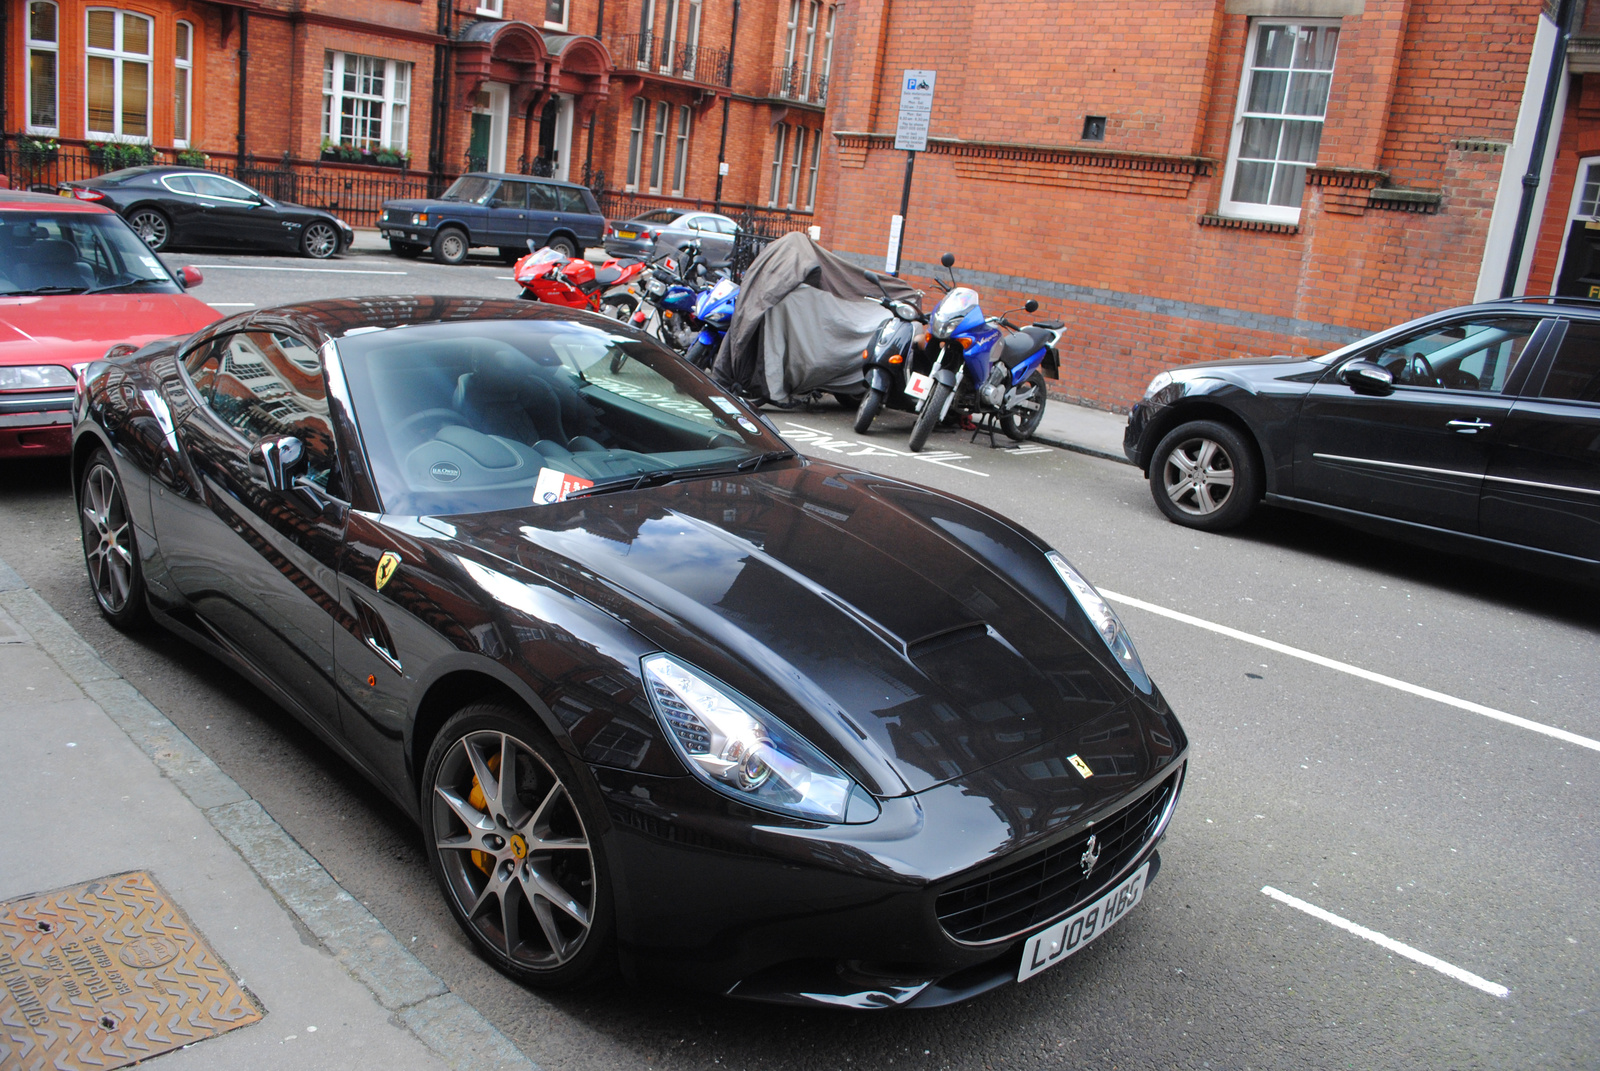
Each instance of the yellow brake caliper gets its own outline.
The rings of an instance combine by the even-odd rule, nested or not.
[[[469,804],[480,811],[488,813],[486,796],[475,773],[472,779],[472,786],[468,798]],[[486,875],[491,874],[494,864],[493,857],[483,852],[474,850],[469,854],[475,866]],[[498,776],[501,757],[497,754],[490,757],[486,762],[490,772]]]

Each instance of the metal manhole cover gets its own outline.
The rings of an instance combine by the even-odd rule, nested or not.
[[[260,1020],[265,1013],[253,996],[244,990],[149,874],[136,871],[0,903],[0,1071],[32,1071],[36,1069],[119,1068]]]

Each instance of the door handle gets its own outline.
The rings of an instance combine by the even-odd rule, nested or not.
[[[1492,427],[1492,423],[1474,419],[1470,421],[1464,420],[1448,420],[1448,426],[1463,434],[1474,434],[1479,431]]]

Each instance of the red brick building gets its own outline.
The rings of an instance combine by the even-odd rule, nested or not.
[[[825,154],[818,211],[834,247],[865,264],[883,265],[891,214],[898,211],[906,154],[893,148],[903,71],[933,68],[937,77],[927,150],[918,155],[906,231],[903,272],[926,277],[946,249],[996,312],[1034,296],[1072,326],[1060,387],[1067,395],[1103,406],[1128,406],[1155,372],[1174,363],[1245,354],[1322,351],[1388,324],[1500,293],[1555,40],[1555,6],[1529,0],[1157,0],[1133,6],[1075,0],[969,5],[851,0],[841,16],[829,108],[834,151]],[[1559,277],[1600,293],[1600,241],[1590,273],[1588,234],[1599,237],[1600,129],[1600,21],[1581,22],[1559,99],[1521,269],[1528,290],[1548,293]]]
[[[437,183],[472,168],[552,174],[578,181],[603,177],[608,188],[660,201],[721,201],[809,213],[815,197],[837,7],[829,0],[215,0],[0,0],[0,106],[13,181],[40,183],[60,179],[94,145],[97,162],[149,150],[160,160],[206,152],[216,167],[271,166],[300,177],[300,188],[325,194]],[[342,206],[357,224],[376,203]]]

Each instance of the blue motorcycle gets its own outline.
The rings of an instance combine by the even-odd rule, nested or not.
[[[1021,328],[1003,316],[984,317],[977,292],[954,282],[953,255],[945,252],[940,261],[950,274],[950,285],[934,280],[946,293],[928,317],[929,336],[926,349],[933,359],[929,374],[912,374],[905,391],[921,402],[909,442],[910,451],[920,453],[934,427],[951,415],[979,419],[978,429],[993,432],[996,426],[1013,440],[1024,441],[1034,433],[1042,419],[1047,397],[1045,377],[1059,378],[1059,359],[1056,346],[1065,325],[1060,321],[1040,321]],[[1039,304],[1030,298],[1021,311],[1036,312]],[[1012,333],[1003,336],[998,327],[1008,328]]]
[[[734,312],[740,287],[730,279],[724,278],[698,296],[693,315],[703,325],[699,335],[685,354],[685,360],[704,370],[709,370],[713,364]]]

